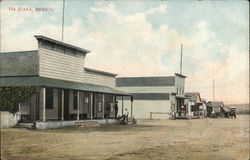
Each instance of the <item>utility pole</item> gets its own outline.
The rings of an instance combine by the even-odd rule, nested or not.
[[[181,53],[180,66],[180,74],[182,74],[182,56],[183,48],[183,44],[181,44]]]
[[[215,91],[215,80],[213,80],[213,101],[214,103]]]
[[[63,0],[63,9],[62,22],[62,41],[63,43],[64,33],[64,12],[65,4],[65,0]]]

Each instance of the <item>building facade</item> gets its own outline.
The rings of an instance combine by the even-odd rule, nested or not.
[[[38,42],[38,49],[31,51],[24,51],[1,53],[0,56],[0,87],[21,86],[34,86],[39,88],[39,91],[24,101],[19,104],[23,122],[52,121],[82,120],[85,119],[98,119],[115,118],[113,105],[117,96],[123,96],[131,98],[131,95],[116,89],[115,90],[116,74],[110,73],[84,67],[85,57],[90,51],[68,44],[46,37],[38,35],[40,36],[35,36]]]
[[[184,97],[185,83],[185,76],[176,73],[175,76],[155,77],[120,77],[116,79],[116,88],[122,91],[129,93],[133,95],[134,102],[134,106],[131,110],[128,99],[119,99],[119,105],[122,105],[123,110],[119,110],[119,114],[123,114],[125,107],[130,113],[131,111],[136,118],[146,119],[150,118],[159,119],[168,119],[172,117],[179,117],[180,108],[184,103],[185,95]]]
[[[184,116],[191,117],[196,117],[194,116],[201,117],[206,117],[207,115],[207,108],[205,102],[202,101],[201,97],[199,92],[186,92],[185,95],[188,99],[186,99],[186,103],[185,107],[186,107],[184,112]]]

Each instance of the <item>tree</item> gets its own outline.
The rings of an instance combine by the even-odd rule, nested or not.
[[[8,111],[12,113],[14,113],[18,111],[19,107],[18,108],[18,103],[23,101],[32,95],[38,92],[39,91],[39,87],[29,86],[24,86],[20,87],[0,87],[0,111]]]

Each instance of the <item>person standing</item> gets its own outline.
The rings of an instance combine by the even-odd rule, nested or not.
[[[128,124],[128,119],[129,113],[127,109],[128,108],[125,108],[125,112],[124,119],[125,123]]]
[[[114,106],[115,114],[115,120],[117,118],[118,110],[118,101],[116,101]]]

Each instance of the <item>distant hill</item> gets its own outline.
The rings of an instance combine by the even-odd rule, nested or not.
[[[250,105],[248,104],[226,104],[226,106],[236,106],[237,108],[237,114],[250,114]]]

